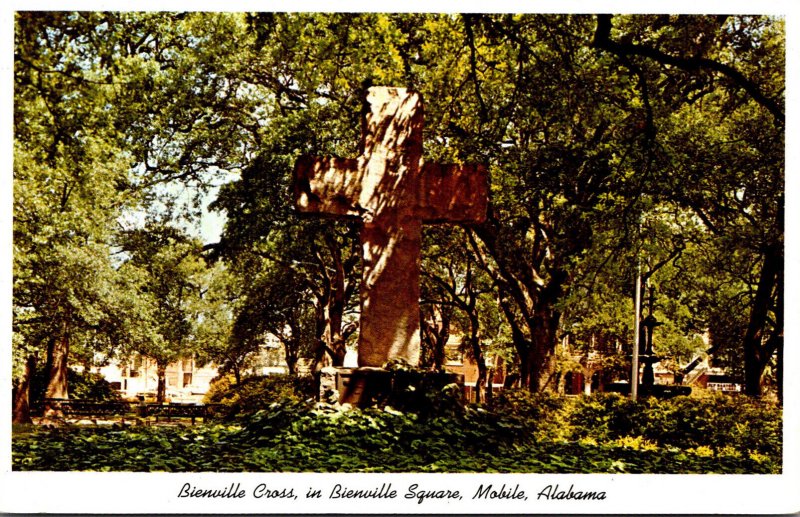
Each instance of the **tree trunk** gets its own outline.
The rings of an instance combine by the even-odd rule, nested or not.
[[[783,404],[783,381],[784,377],[783,375],[784,371],[783,350],[784,348],[783,341],[781,338],[781,342],[776,352],[777,356],[777,366],[776,379],[777,383],[778,399],[781,405]]]
[[[332,355],[332,366],[339,367],[343,366],[344,360],[347,352],[345,342],[341,335],[336,335],[331,343]]]
[[[452,307],[438,304],[432,304],[428,313],[421,308],[420,313],[420,329],[421,341],[423,346],[422,355],[419,366],[425,368],[430,368],[436,371],[441,371],[445,363],[446,357],[446,345],[449,339],[450,333],[450,325],[452,313]]]
[[[515,340],[515,347],[519,360],[519,382],[518,387],[530,390],[531,382],[530,350],[532,348],[528,340],[524,340],[521,347]]]
[[[783,257],[779,245],[774,245],[766,249],[755,297],[753,301],[748,327],[744,339],[744,356],[745,394],[754,397],[760,397],[762,393],[761,382],[764,369],[778,345],[777,340],[770,339],[767,343],[764,343],[769,317],[769,313],[773,306],[773,295],[776,285],[779,284],[783,266]],[[782,320],[783,307],[775,307],[777,319]],[[778,321],[776,331],[782,335],[782,321]],[[777,303],[782,303],[782,298],[779,294]],[[777,285],[778,290],[782,289],[782,285]]]
[[[30,383],[35,369],[36,357],[32,355],[27,358],[26,363],[25,370],[21,379],[15,383],[13,390],[13,401],[12,422],[16,424],[25,424],[32,423],[30,412]]]
[[[297,366],[297,359],[295,358],[290,358],[287,356],[286,362],[289,375],[293,376],[297,376],[298,371]]]
[[[330,358],[331,365],[335,367],[342,367],[346,353],[346,342],[342,327],[343,317],[348,295],[347,282],[348,265],[342,261],[341,251],[338,245],[330,236],[326,234],[326,241],[333,263],[333,275],[325,275],[327,284],[324,290],[325,294],[319,300],[323,307],[322,317],[324,318],[322,338]]]
[[[344,359],[346,355],[346,345],[342,333],[342,322],[344,305],[339,301],[337,296],[331,296],[323,312],[324,322],[323,340],[330,356],[332,366],[339,367],[343,366]]]
[[[342,366],[346,355],[346,342],[342,332],[342,324],[344,305],[334,301],[335,296],[319,299],[317,303],[322,305],[316,309],[316,323],[318,346],[316,357],[317,367],[333,366],[338,367]]]
[[[157,386],[156,403],[163,404],[165,400],[166,396],[166,366],[161,364],[162,363],[157,363]]]
[[[434,347],[434,369],[438,371],[443,369],[446,358],[446,345],[449,339],[450,333],[451,309],[440,308],[440,314],[441,324],[435,336]]]
[[[478,361],[478,376],[475,385],[475,403],[480,404],[482,400],[482,390],[484,389],[487,377],[487,370],[483,356]]]
[[[331,358],[326,346],[325,338],[324,338],[326,326],[325,310],[321,299],[317,298],[315,309],[315,344],[313,356],[313,371],[318,371],[325,367],[331,366]]]
[[[529,325],[533,343],[530,348],[528,365],[530,369],[528,385],[531,392],[539,393],[556,387],[556,360],[555,351],[557,343],[556,334],[560,317],[560,313],[549,306],[549,303],[537,309],[533,319]]]
[[[760,397],[762,393],[761,380],[764,369],[766,364],[760,360],[759,350],[752,344],[748,344],[746,340],[745,345],[745,367],[744,371],[745,393],[752,397]]]
[[[420,312],[420,359],[419,366],[422,368],[434,368],[435,360],[435,348],[436,346],[433,326],[430,322],[426,320],[422,310]]]
[[[528,388],[529,384],[530,369],[529,362],[531,343],[526,337],[516,319],[511,306],[510,298],[501,289],[497,300],[512,331],[512,342],[516,351],[519,362],[518,378],[520,387]],[[509,387],[516,382],[513,374],[508,374],[506,381],[503,386]]]
[[[47,353],[47,361],[48,383],[45,392],[45,398],[60,399],[68,399],[68,367],[69,345],[69,337],[65,331],[60,337],[50,341]]]
[[[475,403],[478,404],[482,401],[482,392],[487,376],[487,369],[485,359],[480,345],[479,324],[478,316],[473,307],[469,315],[470,325],[470,333],[469,342],[473,356],[477,364],[478,370],[478,377],[475,386]]]
[[[485,398],[487,406],[491,406],[493,402],[493,392],[494,368],[488,368],[487,372],[486,387],[486,394]]]
[[[297,375],[298,352],[300,344],[299,343],[299,338],[292,337],[290,342],[284,340],[285,360],[289,374],[293,376]],[[295,329],[292,329],[294,335]]]

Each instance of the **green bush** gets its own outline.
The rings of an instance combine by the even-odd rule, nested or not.
[[[313,402],[312,381],[281,376],[251,378],[234,387],[228,378],[216,381],[207,401],[221,403],[236,421],[227,425],[200,425],[189,428],[67,428],[14,434],[12,467],[16,470],[114,470],[299,472],[512,472],[565,473],[780,473],[782,469],[781,408],[745,398],[719,395],[706,398],[677,397],[669,400],[647,399],[634,403],[624,396],[609,394],[569,398],[509,390],[496,397],[490,409],[473,405],[462,406],[448,388],[430,389],[425,397],[410,389],[409,411],[400,411],[395,407],[356,409]],[[437,395],[446,395],[438,411],[433,404]]]
[[[571,400],[568,409],[565,424],[568,426],[572,439],[591,438],[598,441],[603,441],[628,436],[635,436],[641,434],[640,429],[642,422],[647,420],[645,413],[647,407],[640,403],[635,403],[628,398],[614,393],[601,393],[588,397],[578,397]]]
[[[275,403],[300,403],[313,400],[315,394],[313,378],[305,377],[298,377],[288,375],[250,376],[242,380],[237,386],[231,376],[225,376],[213,382],[204,399],[206,403],[218,404],[222,405],[221,415],[227,419],[250,416],[261,410],[268,408]]]
[[[506,421],[483,409],[466,408],[460,415],[425,418],[413,413],[401,413],[390,408],[350,409],[323,404],[311,405],[300,402],[277,402],[239,421],[242,425],[200,425],[189,427],[89,427],[54,429],[14,436],[12,460],[14,470],[49,470],[150,471],[192,472],[200,471],[299,472],[480,472],[585,473],[777,473],[781,470],[780,457],[726,454],[713,454],[706,450],[670,448],[638,449],[625,444],[610,442],[531,440],[508,430]]]
[[[755,452],[761,454],[780,456],[782,451],[782,413],[779,407],[770,403],[755,401],[743,396],[730,396],[720,394],[706,398],[678,397],[663,402],[651,398],[648,402],[648,419],[639,433],[657,442],[683,448],[706,446],[716,450],[733,448],[743,453]]]
[[[522,433],[535,437],[545,437],[554,438],[560,436],[565,431],[564,424],[564,415],[565,399],[548,393],[541,393],[535,394],[523,389],[506,389],[496,396],[491,407],[492,412],[501,424],[520,428]]]
[[[110,384],[101,374],[84,371],[80,372],[69,367],[67,381],[69,398],[79,400],[113,401],[121,398],[118,392],[112,388]],[[43,400],[48,380],[47,373],[43,370],[38,370],[33,376],[31,384],[31,398],[35,401]]]
[[[682,449],[708,447],[715,451],[732,449],[744,454],[754,453],[780,457],[782,449],[782,416],[780,408],[772,404],[743,397],[719,394],[703,398],[684,396],[661,400],[652,397],[635,403],[626,397],[616,394],[599,394],[589,397],[580,397],[572,400],[568,407],[566,422],[573,439],[589,438],[599,442],[624,438],[640,437],[663,446],[677,447]]]

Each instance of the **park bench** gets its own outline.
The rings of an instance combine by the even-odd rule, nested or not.
[[[45,399],[41,402],[43,407],[53,409],[59,411],[65,416],[102,416],[125,415],[133,412],[133,403],[125,401],[99,401],[83,400],[61,399]]]
[[[216,411],[216,405],[176,403],[168,404],[146,404],[140,407],[142,410],[141,416],[155,416],[158,423],[160,417],[165,417],[168,422],[175,418],[191,418],[191,423],[194,424],[197,418],[201,418],[204,423],[208,421],[209,418],[213,418]]]
[[[62,399],[44,399],[41,404],[42,409],[48,408],[61,412],[65,417],[80,416],[90,417],[105,416],[123,416],[135,413],[138,417],[144,418],[154,416],[157,423],[162,416],[167,421],[179,418],[190,418],[193,425],[197,418],[202,418],[203,423],[214,417],[218,405],[176,403],[162,404],[121,401],[101,401]]]

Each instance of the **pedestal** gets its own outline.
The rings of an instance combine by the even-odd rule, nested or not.
[[[394,406],[406,407],[424,404],[424,393],[438,391],[448,384],[455,383],[459,385],[459,389],[463,388],[463,375],[446,372],[392,371],[381,368],[370,367],[347,368],[343,367],[329,367],[321,370],[319,377],[319,398],[323,401],[345,403],[361,408],[388,404]]]
[[[384,369],[373,367],[361,367],[357,368],[340,368],[337,372],[337,388],[339,395],[339,403],[343,404],[347,403],[359,407],[368,407],[382,403],[390,396],[392,388],[392,373]]]

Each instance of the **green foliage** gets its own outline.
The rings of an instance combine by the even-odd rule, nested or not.
[[[155,361],[162,381],[166,366],[178,359],[191,356],[195,342],[195,313],[207,267],[200,254],[201,244],[182,231],[168,224],[150,223],[143,228],[125,232],[120,235],[120,245],[129,258],[118,268],[121,274],[137,280],[138,302],[144,317],[137,323],[144,331],[140,340],[128,343],[124,350],[128,353],[138,353]]]
[[[103,401],[120,400],[119,393],[111,387],[109,382],[101,375],[96,373],[81,371],[69,367],[68,374],[69,397],[72,399],[83,400]],[[41,400],[44,396],[48,380],[46,372],[42,371],[38,371],[33,377],[31,383],[31,400],[36,401]]]
[[[141,428],[73,428],[46,430],[13,437],[13,470],[332,472],[508,472],[563,473],[780,473],[780,417],[771,407],[758,408],[738,400],[684,400],[646,405],[627,404],[619,397],[577,399],[576,404],[561,404],[554,399],[535,399],[517,392],[499,402],[508,414],[467,407],[459,413],[426,417],[389,408],[359,410],[287,399],[272,403],[240,421],[241,426],[201,425],[191,427]],[[560,422],[566,427],[577,418],[587,433],[570,426],[571,440],[543,429],[528,428],[528,419],[535,415],[556,421],[563,410],[567,413]],[[719,418],[738,429],[709,432],[710,417]],[[706,431],[684,440],[683,434],[694,425]],[[641,428],[653,441],[628,434]],[[681,422],[671,428],[666,421]],[[720,405],[725,409],[712,413]]]
[[[156,427],[125,428],[117,426],[77,429],[65,428],[31,434],[18,443],[19,447],[13,454],[13,462],[18,470],[37,470],[48,464],[47,470],[141,471],[230,471],[232,465],[241,455],[227,440],[237,431],[230,427],[206,425],[188,428],[161,429]]]
[[[563,432],[563,415],[565,403],[564,398],[547,393],[535,393],[522,389],[505,389],[497,396],[491,407],[492,411],[501,419],[509,422],[535,436],[557,437]]]
[[[110,384],[101,374],[88,372],[80,372],[70,369],[68,381],[70,397],[74,399],[83,400],[96,400],[101,401],[116,400],[120,400],[120,396],[118,392],[111,387]]]
[[[22,12],[15,13],[14,140],[13,376],[19,379],[30,356],[42,362],[43,351],[53,342],[86,359],[123,348],[161,356],[161,363],[196,345],[216,349],[207,354],[238,373],[266,330],[292,332],[283,338],[287,351],[313,348],[313,359],[341,362],[354,331],[360,250],[354,223],[300,220],[292,212],[287,191],[294,162],[300,154],[357,155],[364,87],[375,83],[417,89],[426,100],[425,159],[487,163],[491,178],[491,209],[488,219],[447,245],[448,237],[434,238],[424,265],[450,291],[436,301],[466,305],[453,316],[454,326],[482,330],[471,349],[476,358],[490,339],[522,369],[521,382],[538,391],[557,367],[555,345],[566,332],[580,350],[596,341],[630,347],[630,289],[636,256],[658,290],[656,349],[677,367],[697,353],[705,330],[725,366],[747,372],[748,393],[758,395],[763,369],[783,342],[783,266],[785,22],[768,16],[605,16],[529,14],[242,13]],[[120,228],[140,227],[139,219],[193,224],[200,210],[198,193],[206,192],[221,178],[239,178],[221,189],[215,206],[229,217],[223,239],[211,246],[236,278],[211,296],[224,308],[178,303],[176,295],[209,284],[179,281],[201,267],[196,256],[175,268],[166,268],[169,252],[138,261],[120,251]],[[178,198],[186,192],[191,199],[182,211]]]
[[[224,376],[214,381],[204,399],[206,403],[221,404],[223,408],[222,413],[223,417],[227,419],[246,417],[252,415],[277,403],[287,403],[294,404],[312,400],[315,392],[313,379],[305,377],[299,377],[287,375],[271,375],[267,376],[253,376],[244,378],[238,386],[232,376]]]
[[[682,396],[664,400],[651,398],[635,403],[619,394],[601,394],[590,397],[575,399],[566,418],[573,439],[588,438],[599,441],[615,440],[628,437],[639,437],[656,443],[663,447],[677,447],[683,449],[706,447],[718,452],[732,449],[745,456],[751,453],[763,454],[775,458],[781,458],[782,448],[782,414],[779,407],[766,403],[753,401],[746,398],[721,395],[699,398]]]

